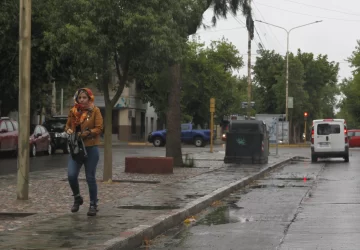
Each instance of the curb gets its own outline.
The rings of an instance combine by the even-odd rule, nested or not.
[[[140,225],[119,234],[124,236],[122,236],[111,239],[100,245],[98,249],[107,250],[123,250],[134,249],[142,245],[144,238],[152,239],[169,229],[183,222],[187,218],[202,211],[202,210],[211,205],[214,201],[219,200],[227,196],[234,191],[246,186],[255,180],[263,177],[267,173],[274,169],[282,166],[288,164],[291,160],[297,157],[292,157],[277,163],[276,163],[264,169],[257,173],[234,182],[224,187],[220,188],[205,196],[188,203],[184,208],[173,210],[170,213],[159,216],[146,225]]]
[[[310,148],[310,144],[280,144],[279,143],[278,148]],[[270,148],[276,148],[276,145],[272,144],[271,143]]]

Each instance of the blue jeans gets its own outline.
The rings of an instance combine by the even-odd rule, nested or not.
[[[87,153],[87,157],[82,164],[80,164],[73,160],[72,155],[69,156],[68,167],[68,180],[74,196],[79,195],[80,193],[78,178],[81,167],[84,165],[85,167],[86,180],[88,185],[90,198],[90,204],[97,204],[97,191],[96,174],[96,170],[99,159],[99,150],[97,146],[92,146],[90,147],[86,147]]]

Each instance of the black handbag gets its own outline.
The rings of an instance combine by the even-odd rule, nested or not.
[[[87,157],[87,152],[82,138],[77,135],[77,133],[73,133],[68,136],[68,141],[71,155],[74,161],[75,161],[80,164],[82,164]]]

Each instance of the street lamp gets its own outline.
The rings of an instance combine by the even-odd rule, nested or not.
[[[289,53],[289,36],[291,31],[295,29],[314,24],[322,22],[322,20],[317,21],[294,27],[289,30],[286,29],[282,27],[272,24],[259,20],[255,20],[255,21],[266,24],[282,29],[286,31],[287,35],[287,43],[286,62],[286,121],[288,121],[288,88],[289,70],[289,59],[288,61]]]

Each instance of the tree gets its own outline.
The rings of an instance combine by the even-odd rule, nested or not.
[[[352,73],[352,77],[343,79],[342,83],[340,85],[340,89],[343,97],[339,105],[341,111],[337,115],[338,118],[344,118],[350,123],[349,127],[353,127],[354,128],[360,125],[360,102],[359,98],[360,92],[360,40],[358,40],[355,49],[352,53],[348,60],[348,61],[353,69]]]
[[[10,112],[16,109],[18,102],[18,86],[17,82],[18,76],[18,47],[16,41],[18,41],[18,35],[19,31],[18,27],[18,10],[19,6],[18,1],[1,1],[0,6],[1,10],[0,15],[0,81],[0,115],[5,116]]]
[[[339,69],[338,63],[333,62],[329,62],[326,55],[319,55],[316,57],[311,53],[302,53],[299,49],[297,55],[289,54],[289,96],[294,97],[294,108],[290,110],[290,125],[292,137],[290,141],[295,142],[300,141],[300,135],[303,130],[303,114],[306,110],[309,114],[308,120],[334,116],[334,108],[336,104],[336,96],[339,92],[337,84],[337,77]],[[254,79],[256,84],[255,95],[257,100],[257,112],[264,113],[285,113],[285,61],[283,57],[273,51],[268,51],[262,50],[258,58],[254,67]]]
[[[278,79],[285,73],[284,70],[285,61],[283,57],[275,52],[276,51],[261,50],[259,55],[256,60],[253,70],[255,87],[254,88],[254,99],[257,100],[256,109],[258,112],[263,113],[274,114],[278,112],[278,102],[274,87],[278,83]],[[282,99],[286,98],[284,93],[284,97],[279,97]]]
[[[2,100],[1,111],[1,115],[6,115],[12,111],[17,110],[18,102],[18,45],[19,21],[19,1],[13,0],[9,0],[0,2],[2,12],[0,14],[0,29],[2,34],[0,37],[0,94],[0,100]],[[31,65],[31,113],[38,111],[41,105],[45,105],[48,95],[51,90],[49,84],[51,78],[46,69],[46,66],[51,57],[48,52],[44,49],[44,37],[43,30],[45,30],[48,22],[46,9],[46,2],[35,0],[32,9],[32,42]]]
[[[189,47],[187,55],[182,65],[183,70],[182,85],[182,111],[192,118],[192,122],[203,127],[205,123],[208,123],[210,119],[209,112],[209,101],[212,96],[216,99],[216,112],[218,119],[230,113],[234,107],[239,108],[241,103],[239,91],[239,80],[233,75],[232,71],[241,68],[243,64],[242,58],[235,46],[224,39],[217,41],[213,41],[207,49],[204,45],[195,41],[189,42]]]
[[[174,20],[173,15],[177,10],[174,1],[167,0],[160,3],[156,0],[142,1],[127,0],[120,2],[116,0],[93,0],[89,1],[73,0],[55,0],[51,2],[54,10],[49,18],[54,21],[50,30],[46,34],[54,59],[52,65],[56,67],[61,67],[61,61],[71,58],[71,73],[75,72],[83,80],[94,78],[94,73],[98,74],[99,78],[98,87],[104,93],[105,103],[105,147],[103,180],[106,181],[112,178],[112,156],[111,143],[112,110],[123,91],[124,87],[137,79],[136,72],[143,68],[142,64],[149,64],[151,60],[142,61],[145,55],[149,58],[162,58],[162,61],[177,61],[183,44],[185,44],[184,35],[180,35],[183,29],[178,27]],[[110,99],[110,90],[115,90],[115,95]],[[116,75],[116,83],[112,83],[114,71]],[[171,68],[173,76],[177,74],[175,68]]]
[[[208,0],[204,1],[200,0],[195,1],[191,0],[182,0],[180,1],[173,1],[174,6],[177,8],[177,12],[174,12],[174,20],[178,27],[186,28],[187,32],[183,38],[193,35],[201,25],[205,26],[202,22],[202,18],[205,11],[212,7],[214,11],[214,14],[212,20],[215,26],[217,21],[220,18],[226,18],[229,13],[232,13],[236,15],[239,10],[243,13],[247,20],[247,29],[253,37],[254,30],[254,26],[251,13],[251,9],[249,4],[249,0]],[[178,60],[174,60],[168,63],[168,66],[171,78],[168,94],[168,105],[166,113],[167,123],[166,154],[169,157],[173,157],[175,166],[182,166],[181,135],[181,105],[180,101],[181,91],[181,82],[180,78],[181,66],[181,58]]]
[[[299,49],[297,56],[300,60],[304,66],[305,71],[304,78],[305,83],[304,86],[305,91],[308,93],[310,102],[306,105],[307,110],[312,110],[309,113],[309,119],[316,119],[324,117],[334,117],[334,108],[337,102],[336,97],[339,93],[339,88],[337,85],[337,78],[339,70],[339,64],[334,62],[329,62],[327,55],[318,55],[315,59],[315,56],[311,53],[302,53]]]

